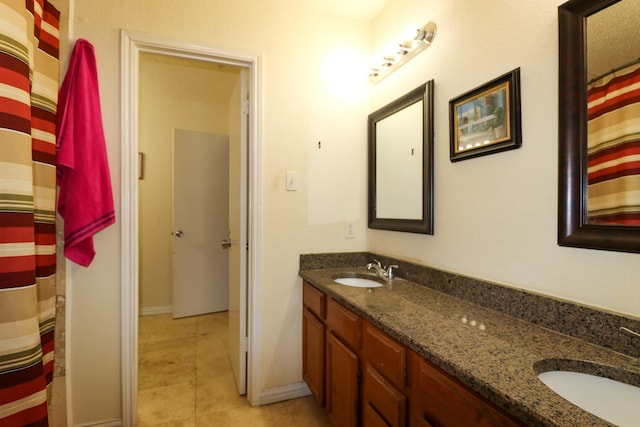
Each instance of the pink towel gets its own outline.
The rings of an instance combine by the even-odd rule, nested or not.
[[[58,203],[59,214],[64,218],[64,253],[67,258],[78,264],[86,267],[91,263],[95,255],[93,235],[116,221],[115,216],[111,183],[101,115],[96,63],[93,46],[87,40],[79,39],[74,46],[68,69],[59,93],[57,123],[57,183],[60,188]]]

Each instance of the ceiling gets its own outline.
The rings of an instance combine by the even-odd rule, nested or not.
[[[155,86],[153,96],[187,100],[193,102],[227,104],[239,80],[240,67],[232,66],[194,59],[178,57],[154,53],[140,52],[140,74],[155,81],[171,82],[171,85]],[[188,70],[189,79],[179,78],[185,70]],[[143,91],[144,85],[140,85]]]
[[[291,3],[298,4],[335,13],[341,15],[353,18],[370,20],[377,16],[380,11],[385,7],[389,0],[289,0]]]
[[[620,66],[640,58],[640,2],[636,0],[623,0],[592,15],[587,18],[588,70],[588,76],[589,80],[605,73],[615,67]]]
[[[198,60],[155,54],[141,53],[141,67],[144,67],[146,73],[153,73],[153,78],[163,81],[173,81],[173,86],[156,88],[155,96],[171,96],[175,97],[182,93],[189,94],[191,101],[209,102],[213,99],[223,100],[219,102],[227,102],[238,79],[239,68]],[[322,10],[344,16],[359,19],[372,20],[390,0],[286,0],[291,4]],[[190,90],[181,90],[197,83],[174,78],[179,74],[182,67],[190,68],[192,76],[199,75],[202,80],[195,79],[201,82],[206,81],[205,85],[198,83],[200,89],[196,91]],[[161,94],[162,90],[168,94]]]

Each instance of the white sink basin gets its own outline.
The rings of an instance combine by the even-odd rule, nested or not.
[[[539,373],[538,378],[552,390],[567,400],[585,410],[618,426],[638,426],[640,421],[640,388],[622,382],[598,376],[582,373],[558,370]]]
[[[383,284],[375,280],[358,277],[344,277],[340,278],[335,278],[334,281],[340,284],[348,286],[359,287],[372,288],[379,287],[383,286]]]

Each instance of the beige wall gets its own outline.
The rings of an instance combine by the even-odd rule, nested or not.
[[[370,231],[370,249],[414,259],[441,268],[630,315],[640,316],[639,255],[562,247],[557,246],[557,179],[558,123],[557,119],[558,41],[557,6],[564,2],[559,0],[506,2],[498,0],[480,2],[400,0],[392,1],[374,23],[375,44],[388,40],[394,28],[419,16],[437,23],[438,31],[434,44],[410,64],[374,88],[372,108],[376,108],[428,79],[435,78],[435,236],[429,237],[379,231]],[[448,101],[517,67],[521,67],[522,123],[523,144],[520,149],[455,163],[449,162]]]
[[[640,289],[634,281],[640,271],[637,255],[557,247],[556,243],[557,155],[557,10],[560,0],[485,1],[451,0],[393,0],[374,22],[339,17],[286,0],[186,1],[97,0],[75,2],[74,37],[85,37],[96,46],[104,117],[117,209],[120,209],[120,85],[119,32],[122,28],[176,39],[256,52],[262,54],[262,225],[261,320],[261,391],[301,381],[301,296],[297,270],[299,253],[370,249],[404,257],[451,270],[624,313],[640,315]],[[366,114],[431,78],[435,78],[435,159],[436,215],[434,236],[366,230]],[[72,377],[73,411],[75,424],[120,418],[120,229],[118,223],[96,236],[97,258],[89,269],[71,266],[68,286],[72,287],[69,373]],[[523,148],[454,164],[448,158],[448,100],[518,66],[522,68]],[[405,24],[418,19],[420,25],[431,19],[438,23],[438,34],[432,47],[374,88],[367,87],[366,66],[371,49],[396,39]],[[289,170],[298,170],[300,190],[292,193],[284,190],[284,173]],[[355,220],[356,239],[344,239],[344,221]]]
[[[139,148],[144,154],[144,179],[139,181],[140,248],[140,309],[158,309],[172,306],[172,195],[173,135],[174,129],[184,129],[225,135],[229,134],[229,99],[232,89],[239,84],[239,70],[204,62],[145,53],[140,56],[140,131]]]
[[[98,0],[90,2],[75,2],[74,36],[88,39],[96,48],[105,129],[117,212],[120,213],[120,30],[125,29],[218,47],[258,52],[262,55],[263,74],[262,101],[263,198],[263,271],[259,280],[262,287],[261,354],[256,355],[262,364],[261,390],[301,382],[301,376],[301,288],[297,275],[299,253],[320,250],[360,250],[366,248],[365,191],[366,185],[365,146],[368,105],[367,82],[361,78],[370,37],[369,22],[337,17],[322,11],[304,8],[287,0],[257,1],[166,1]],[[95,239],[97,257],[88,269],[72,266],[69,273],[73,293],[69,306],[72,325],[69,364],[74,423],[79,424],[120,418],[120,222],[100,233]],[[284,175],[287,170],[299,171],[300,187],[299,192],[284,192]],[[356,220],[357,239],[344,239],[345,219]],[[317,140],[323,140],[323,150],[317,151]]]

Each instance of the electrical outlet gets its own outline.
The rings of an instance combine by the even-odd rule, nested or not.
[[[355,232],[354,223],[350,221],[345,223],[345,238],[355,238]]]

